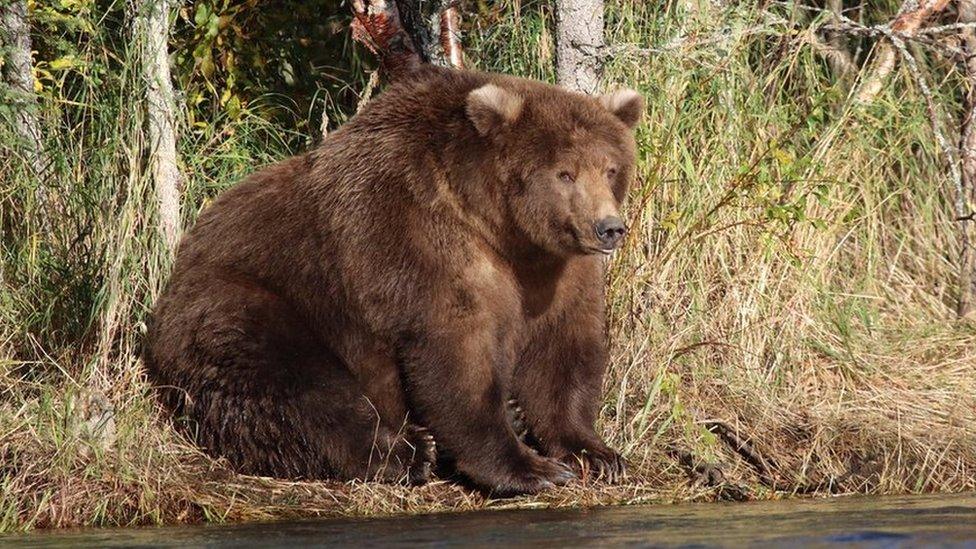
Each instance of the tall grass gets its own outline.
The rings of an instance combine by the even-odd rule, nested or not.
[[[120,44],[93,40],[83,50],[98,74],[76,68],[69,94],[44,96],[45,141],[55,164],[43,180],[31,175],[7,126],[0,127],[0,228],[3,232],[0,302],[0,531],[52,526],[130,524],[331,514],[368,514],[490,506],[612,503],[722,497],[766,497],[794,493],[911,492],[976,489],[976,326],[953,318],[956,243],[952,214],[952,189],[930,128],[923,99],[907,74],[896,75],[873,105],[856,108],[804,31],[817,21],[808,11],[784,4],[689,13],[682,4],[616,0],[608,2],[608,84],[636,87],[647,99],[647,116],[638,131],[640,169],[626,209],[632,236],[610,263],[609,283],[612,360],[600,428],[628,457],[634,471],[624,486],[577,485],[535,497],[496,503],[442,482],[418,489],[363,483],[302,483],[238,476],[196,450],[171,430],[143,380],[138,354],[145,317],[168,272],[155,224],[140,111],[142,78]],[[214,195],[255,169],[296,152],[315,139],[246,112],[239,118],[182,130],[180,147],[187,225]],[[465,37],[468,56],[481,69],[553,80],[551,10],[546,2],[504,0]],[[953,116],[960,82],[951,65],[931,56],[924,64],[938,100]],[[729,444],[728,434],[748,442],[763,474]],[[891,2],[875,2],[867,14],[882,21],[897,9]],[[36,204],[37,185],[50,186],[53,204]],[[708,471],[720,471],[724,482],[706,481]]]

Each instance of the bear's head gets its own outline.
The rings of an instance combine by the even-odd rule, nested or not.
[[[561,256],[585,254],[608,254],[621,244],[627,229],[618,211],[634,173],[635,147],[633,131],[643,111],[643,100],[637,92],[627,89],[601,96],[588,96],[533,82],[503,80],[496,84],[486,84],[471,91],[467,97],[466,111],[497,171],[493,176],[502,182],[508,219],[522,238],[551,253]]]

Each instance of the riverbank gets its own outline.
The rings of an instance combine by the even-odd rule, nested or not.
[[[236,547],[265,546],[270,538],[278,545],[309,547],[343,547],[419,545],[435,544],[441,547],[475,547],[508,543],[522,547],[615,546],[653,545],[657,547],[720,546],[778,547],[844,543],[866,548],[886,548],[893,544],[913,546],[966,546],[976,540],[976,497],[965,495],[858,497],[710,505],[630,506],[583,509],[496,511],[386,518],[314,520],[203,526],[41,532],[4,539],[11,544],[26,543],[33,547],[100,547],[185,546]]]
[[[3,235],[0,280],[0,531],[87,525],[163,524],[337,515],[367,516],[512,506],[533,507],[787,497],[792,495],[913,493],[976,490],[976,322],[955,318],[959,248],[951,183],[931,126],[924,96],[908,71],[894,73],[871,105],[853,104],[850,81],[833,76],[810,30],[822,19],[773,3],[766,7],[735,7],[705,18],[671,4],[608,1],[607,38],[615,47],[605,82],[638,88],[647,100],[647,113],[638,130],[639,170],[625,210],[631,235],[609,264],[608,287],[612,364],[606,380],[599,428],[631,463],[631,477],[619,487],[577,485],[533,497],[494,502],[444,482],[416,489],[366,483],[301,483],[237,476],[175,435],[147,389],[138,356],[147,313],[169,273],[144,163],[143,119],[129,107],[140,99],[141,80],[115,66],[118,42],[92,38],[69,97],[43,97],[53,175],[41,182],[16,155],[0,156],[0,226]],[[185,127],[180,148],[187,225],[222,190],[256,168],[310,147],[314,136],[246,109],[238,116]],[[464,39],[474,67],[551,80],[552,76],[551,14],[544,3],[505,1],[489,24],[472,28]],[[930,78],[933,100],[953,116],[961,78],[949,62],[925,58],[921,67]],[[35,190],[53,181],[58,208],[37,204]],[[898,8],[895,2],[865,17],[885,22]]]
[[[0,453],[3,457],[0,530],[100,525],[108,526],[305,518],[327,516],[369,516],[498,508],[531,508],[730,500],[739,501],[813,495],[917,493],[976,490],[971,440],[974,435],[972,392],[966,392],[973,335],[945,333],[925,349],[919,340],[908,340],[893,350],[873,383],[844,386],[843,377],[818,377],[773,390],[756,378],[752,393],[741,393],[750,381],[741,370],[699,381],[690,395],[677,380],[674,386],[652,389],[663,381],[641,386],[643,391],[676,392],[670,404],[655,397],[629,409],[670,416],[645,419],[630,410],[625,426],[615,431],[609,405],[603,423],[609,439],[624,451],[632,467],[626,482],[616,486],[582,482],[533,497],[494,501],[443,480],[418,488],[373,483],[293,482],[236,475],[183,441],[171,430],[140,378],[106,380],[114,392],[95,394],[89,389],[47,387],[8,381],[7,403],[0,410]],[[611,391],[637,383],[617,361]],[[657,432],[632,439],[627,434],[641,432],[642,420]],[[841,365],[820,365],[827,373]],[[685,398],[696,406],[684,408]]]

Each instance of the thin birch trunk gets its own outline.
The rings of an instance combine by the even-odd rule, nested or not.
[[[181,232],[181,174],[177,164],[176,139],[176,109],[168,56],[169,14],[170,3],[166,0],[144,0],[139,4],[135,24],[137,39],[142,41],[141,59],[146,80],[146,108],[148,121],[149,159],[156,197],[159,219],[159,229],[167,249],[171,255],[175,252]]]
[[[567,88],[587,93],[594,93],[599,90],[603,67],[604,35],[604,0],[556,0],[556,46],[557,80],[559,84]]]
[[[27,14],[27,4],[22,0],[8,0],[4,2],[0,1],[0,45],[6,49],[6,56],[3,60],[3,78],[15,96],[14,127],[23,144],[27,158],[34,173],[39,176],[43,175],[48,166],[48,160],[44,152],[38,112],[38,103],[35,95],[31,53],[31,44]],[[38,186],[36,197],[41,205],[47,202],[46,190],[43,184]]]
[[[848,49],[848,42],[846,37],[843,33],[837,32],[833,32],[828,38],[827,60],[832,72],[837,79],[843,80],[853,73],[856,69],[853,59]],[[835,24],[840,22],[843,14],[843,0],[827,0],[827,8],[833,15],[832,19]]]
[[[959,150],[961,165],[961,189],[958,198],[957,211],[964,215],[958,220],[961,248],[959,263],[959,296],[957,304],[957,314],[963,318],[973,312],[976,289],[976,222],[972,217],[976,204],[976,32],[967,28],[961,35],[961,45],[964,53],[963,66],[968,85],[968,89],[964,99],[964,107]],[[958,7],[960,22],[976,22],[976,0],[961,0]]]
[[[444,2],[441,10],[431,22],[431,27],[438,29],[439,58],[436,62],[442,65],[460,69],[465,68],[460,32],[461,20],[460,11],[454,0]]]

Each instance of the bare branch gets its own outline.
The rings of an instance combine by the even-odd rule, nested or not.
[[[907,37],[912,36],[929,17],[942,11],[948,6],[950,0],[906,0],[893,20],[887,25],[878,29],[888,36],[899,36],[902,41]],[[895,46],[888,40],[877,45],[873,63],[856,96],[856,102],[863,104],[870,103],[882,89],[887,78],[893,70],[897,59]]]
[[[902,57],[926,101],[926,105],[933,133],[947,163],[955,194],[955,216],[959,224],[961,244],[960,270],[959,277],[960,293],[957,305],[957,313],[961,316],[967,315],[972,307],[973,271],[976,260],[973,256],[972,245],[974,241],[971,233],[973,228],[972,213],[967,194],[967,187],[971,190],[976,174],[976,165],[973,154],[973,143],[976,139],[972,125],[973,91],[971,87],[967,96],[967,118],[964,122],[959,153],[963,160],[958,164],[953,148],[946,137],[942,127],[942,116],[930,88],[915,59],[908,50],[903,40],[892,32],[888,37],[890,42]],[[973,61],[967,59],[965,65],[968,78],[972,84],[975,73],[971,72],[976,66]]]
[[[938,105],[933,98],[931,90],[915,59],[908,50],[903,40],[894,34],[890,34],[889,39],[906,63],[926,102],[926,107],[933,133],[940,148],[948,163],[950,174],[958,193],[961,188],[961,175],[956,160],[953,148],[949,143],[942,128],[941,115]],[[960,208],[961,204],[957,203],[957,216],[962,216],[966,213]]]

